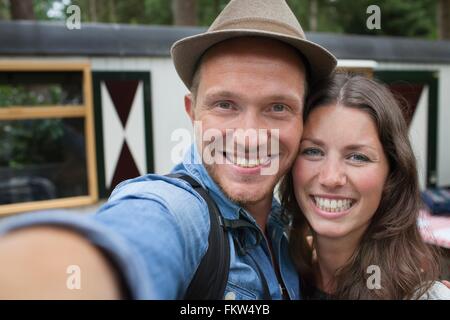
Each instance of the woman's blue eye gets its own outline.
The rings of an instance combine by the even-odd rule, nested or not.
[[[370,162],[370,159],[366,156],[362,154],[353,154],[351,155],[350,155],[349,159],[352,160],[359,162]]]
[[[316,148],[308,148],[304,150],[303,149],[302,154],[305,155],[315,157],[320,156],[324,155],[323,154],[321,150]]]

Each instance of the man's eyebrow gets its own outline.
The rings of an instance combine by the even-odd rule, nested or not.
[[[206,93],[206,97],[209,98],[221,97],[222,98],[232,98],[239,97],[239,95],[231,91],[223,90],[213,90],[215,91],[208,92]]]
[[[261,96],[260,98],[263,100],[270,100],[275,102],[278,101],[292,101],[301,102],[301,97],[299,97],[293,94],[272,94],[274,95]],[[221,98],[238,98],[242,97],[238,93],[226,90],[220,90],[216,91],[207,92],[205,96],[209,99],[213,98],[212,99],[220,97]]]

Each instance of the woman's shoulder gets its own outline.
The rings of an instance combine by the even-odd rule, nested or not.
[[[432,285],[419,299],[420,300],[450,300],[450,289],[447,287],[442,283],[438,281],[434,281]]]

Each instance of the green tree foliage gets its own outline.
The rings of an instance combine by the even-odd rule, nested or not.
[[[81,11],[81,17],[83,22],[97,22],[112,23],[135,24],[172,25],[172,15],[170,1],[168,0],[80,0],[73,0],[69,1],[55,0],[35,0],[35,3],[44,2],[57,3],[61,4],[61,15],[55,19],[64,19],[67,17],[66,8],[70,5],[76,5],[80,7]]]
[[[436,37],[436,0],[414,0],[410,1],[394,0],[360,0],[356,1],[352,0],[338,0],[336,1],[328,1],[328,5],[323,12],[326,16],[321,16],[322,20],[321,26],[325,25],[324,19],[331,19],[335,25],[341,27],[341,32],[355,34],[389,35],[396,36],[423,37],[431,38]],[[373,4],[379,5],[381,12],[381,29],[369,30],[366,26],[366,21],[369,16],[366,12],[367,7]],[[323,31],[333,31],[331,28]]]
[[[304,31],[310,30],[309,29],[310,22],[309,5],[309,0],[287,0],[287,2],[299,21]]]
[[[48,11],[52,8],[54,0],[37,0],[39,1],[34,0],[34,9],[35,15],[37,20],[45,20],[49,18],[48,15]]]
[[[216,17],[223,9],[227,4],[230,0],[198,0],[198,11],[199,25],[204,26],[209,26],[213,22]]]
[[[141,0],[113,1],[109,0],[111,2],[114,2],[116,7],[115,14],[116,18],[114,22],[122,23],[141,24],[145,24],[168,25],[172,24],[172,16],[171,12],[170,1],[152,0]],[[102,17],[99,21],[109,21],[108,19],[109,15]],[[102,2],[109,1],[107,0],[103,0]]]
[[[436,13],[437,9],[435,0],[413,0],[409,1],[397,0],[317,0],[319,8],[318,13],[318,31],[324,32],[357,34],[402,36],[436,38]],[[305,31],[309,30],[309,0],[288,0],[289,4],[301,23]],[[371,5],[379,5],[381,12],[381,29],[369,30],[366,26],[367,19],[371,15],[366,13],[367,8]]]
[[[317,30],[323,32],[358,34],[383,35],[416,37],[437,38],[437,0],[431,0],[330,0],[315,0],[318,6],[317,23]],[[34,6],[37,19],[51,19],[46,13],[52,6],[54,2],[79,5],[82,13],[82,21],[87,22],[95,21],[99,22],[141,24],[172,25],[173,19],[171,0],[34,0]],[[198,21],[201,26],[209,26],[219,12],[225,7],[229,0],[198,0]],[[301,23],[305,31],[309,31],[310,19],[310,0],[286,0]],[[366,26],[366,22],[369,16],[366,12],[368,5],[378,5],[381,10],[381,30],[369,30]],[[6,19],[8,14],[6,13],[8,0],[0,0],[0,17]],[[66,10],[62,10],[63,14],[59,19],[64,19]]]
[[[9,0],[0,0],[0,20],[9,20],[10,18]]]

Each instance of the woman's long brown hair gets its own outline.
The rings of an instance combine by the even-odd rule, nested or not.
[[[428,290],[431,284],[439,275],[438,253],[424,243],[418,230],[417,221],[421,204],[415,158],[408,137],[407,126],[398,103],[389,90],[378,82],[364,77],[346,74],[336,74],[314,86],[306,103],[304,111],[304,122],[316,107],[332,104],[336,104],[365,111],[370,115],[376,126],[380,140],[389,163],[389,172],[384,188],[379,206],[354,253],[347,263],[336,272],[334,299],[409,299],[419,297]],[[290,251],[302,279],[301,287],[304,298],[308,298],[315,285],[313,253],[313,247],[307,241],[307,237],[312,231],[295,198],[292,173],[288,173],[281,184],[280,189],[281,202],[292,219],[290,234]],[[366,269],[372,265],[378,266],[381,271],[381,289],[369,289],[366,283],[371,274]]]

